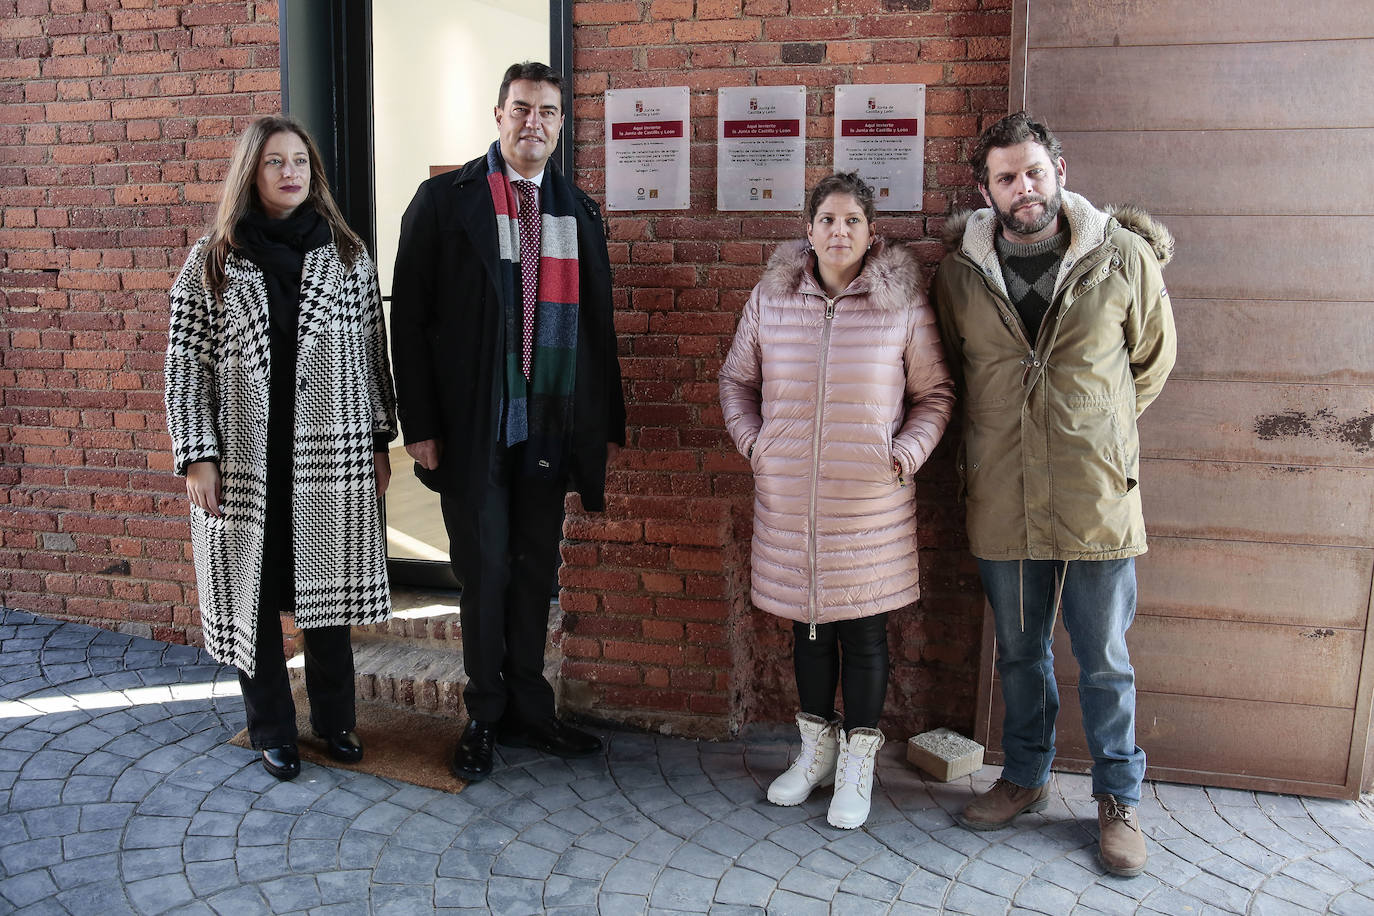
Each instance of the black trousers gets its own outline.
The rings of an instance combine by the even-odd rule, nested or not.
[[[470,718],[485,722],[511,721],[516,725],[542,722],[555,714],[554,691],[543,675],[552,589],[558,566],[564,511],[565,482],[518,476],[521,446],[500,450],[483,498],[472,501],[441,495],[441,508],[449,537],[451,565],[463,588],[460,605],[464,661],[468,682],[463,697]]]
[[[794,664],[801,711],[829,720],[835,717],[834,704],[837,686],[841,688],[844,707],[844,727],[846,731],[861,727],[877,728],[888,686],[889,660],[886,626],[887,613],[867,617],[816,625],[816,640],[809,639],[809,624],[794,621]]]
[[[297,739],[296,717],[282,644],[283,640],[279,611],[261,602],[259,606],[256,652],[256,675],[250,678],[240,669],[238,676],[244,701],[250,743],[255,750],[295,744]],[[354,729],[355,723],[354,664],[348,625],[303,629],[305,682],[310,705],[312,726],[318,733],[327,734]]]

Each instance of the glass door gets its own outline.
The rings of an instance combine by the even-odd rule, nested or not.
[[[302,121],[316,138],[343,214],[375,255],[387,318],[401,216],[421,181],[482,155],[496,135],[494,112],[501,76],[511,63],[527,60],[545,61],[564,74],[566,118],[556,159],[565,173],[570,170],[573,117],[568,109],[571,96],[571,0],[282,0],[280,8],[282,108]],[[393,581],[402,584],[448,587],[455,584],[448,562],[448,545],[437,497],[413,477],[413,463],[399,444],[391,452],[393,478],[386,500],[388,554]]]
[[[483,154],[496,135],[494,112],[501,77],[508,65],[520,60],[550,60],[550,8],[547,0],[373,0],[372,28],[376,243],[380,285],[389,320],[390,291],[401,217],[421,182]],[[398,440],[390,455],[393,475],[387,499],[388,552],[395,577],[430,585],[448,574],[448,543],[437,497],[413,476],[413,463]]]

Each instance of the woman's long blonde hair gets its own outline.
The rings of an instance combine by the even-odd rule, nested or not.
[[[225,262],[230,251],[239,247],[234,231],[238,223],[250,209],[262,209],[255,181],[263,147],[272,136],[281,132],[291,132],[301,139],[308,152],[311,176],[308,195],[302,206],[314,208],[329,225],[334,242],[345,265],[350,266],[365,249],[361,239],[348,227],[330,191],[318,148],[303,126],[288,116],[259,118],[240,137],[233,153],[207,246],[206,279],[210,292],[216,296],[222,293],[225,283]]]

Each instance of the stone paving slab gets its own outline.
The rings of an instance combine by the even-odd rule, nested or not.
[[[893,743],[880,761],[872,818],[860,831],[837,830],[825,822],[828,791],[793,809],[771,806],[763,794],[795,748],[768,741],[717,743],[613,732],[600,759],[561,761],[530,751],[505,751],[493,778],[456,796],[363,774],[306,765],[297,781],[281,784],[264,772],[253,753],[223,743],[244,725],[236,676],[202,651],[0,609],[0,914],[500,913],[1059,914],[1205,914],[1374,916],[1374,805],[1159,783],[1147,784],[1140,812],[1152,848],[1148,871],[1134,880],[1104,875],[1095,860],[1095,819],[1086,777],[1056,774],[1051,807],[1000,831],[976,835],[956,826],[952,814],[999,772],[991,767],[951,784],[927,782],[900,759],[901,747]]]

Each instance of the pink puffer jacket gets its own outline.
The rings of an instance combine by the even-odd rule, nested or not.
[[[911,480],[940,439],[953,409],[954,389],[944,361],[934,314],[923,295],[919,265],[906,246],[875,243],[858,278],[831,302],[813,275],[814,256],[803,241],[780,246],[748,301],[720,375],[721,400],[727,429],[740,453],[749,455],[755,476],[755,508],[752,550],[752,599],[754,606],[777,615],[813,624],[873,615],[907,606],[919,597],[916,508]]]

